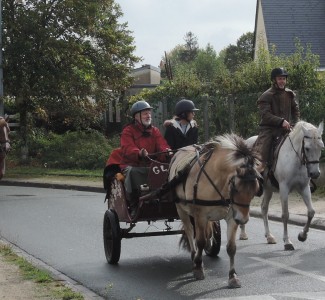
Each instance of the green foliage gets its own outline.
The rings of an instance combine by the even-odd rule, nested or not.
[[[39,164],[44,165],[49,168],[76,169],[90,169],[88,170],[103,168],[109,155],[115,146],[110,143],[103,135],[94,130],[90,130],[86,132],[70,132],[60,135],[52,133],[46,135],[40,132],[39,132],[29,139],[29,146],[30,156],[34,164]]]
[[[245,63],[249,62],[253,60],[253,46],[254,34],[251,32],[247,32],[247,33],[242,35],[237,41],[236,45],[230,45],[225,49],[225,53],[224,62],[227,68],[232,72],[236,71],[238,67]]]
[[[108,90],[119,92],[131,84],[132,80],[129,75],[130,71],[141,58],[132,55],[135,49],[133,38],[125,23],[118,23],[122,13],[119,5],[112,0],[88,1],[48,1],[28,0],[22,5],[19,1],[3,0],[3,30],[6,37],[3,42],[4,52],[4,90],[7,95],[15,99],[21,119],[22,135],[24,139],[28,133],[28,114],[37,119],[37,111],[43,111],[42,126],[61,132],[71,129],[99,128],[100,124],[99,116],[106,108],[107,101],[110,96]]]

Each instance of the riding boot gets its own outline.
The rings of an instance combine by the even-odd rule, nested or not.
[[[261,173],[261,176],[257,178],[257,179],[259,183],[259,189],[256,194],[256,196],[261,197],[263,195],[264,189],[263,187],[264,183],[263,175]]]
[[[139,198],[139,191],[137,190],[135,190],[130,193],[128,193],[126,194],[129,211],[132,220],[133,219],[134,219],[136,215],[138,210]]]

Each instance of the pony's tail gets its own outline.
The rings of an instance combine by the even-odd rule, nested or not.
[[[182,224],[181,230],[183,230],[184,232],[181,237],[180,241],[179,242],[179,247],[190,252],[191,252],[191,250],[189,240],[187,235],[184,229],[184,224]],[[194,239],[195,237],[195,230],[194,219],[191,215],[190,217],[190,221],[193,227],[194,235]]]
[[[188,238],[185,232],[184,232],[181,237],[179,243],[179,247],[189,252],[191,251],[190,248],[190,246]]]

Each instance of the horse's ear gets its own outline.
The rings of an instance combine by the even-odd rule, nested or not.
[[[321,121],[320,125],[319,123],[318,131],[320,136],[322,135],[324,126],[324,121]]]

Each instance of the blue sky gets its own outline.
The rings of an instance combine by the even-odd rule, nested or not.
[[[135,44],[137,48],[135,54],[145,59],[136,66],[138,67],[144,64],[150,64],[154,66],[158,66],[165,51],[169,51],[179,44],[184,44],[184,35],[191,30],[198,39],[199,47],[204,48],[209,42],[217,52],[232,44],[236,44],[237,39],[243,34],[247,32],[253,32],[255,24],[256,0],[166,0],[115,0],[121,7],[124,15],[120,22],[128,22],[128,27],[135,39]]]

